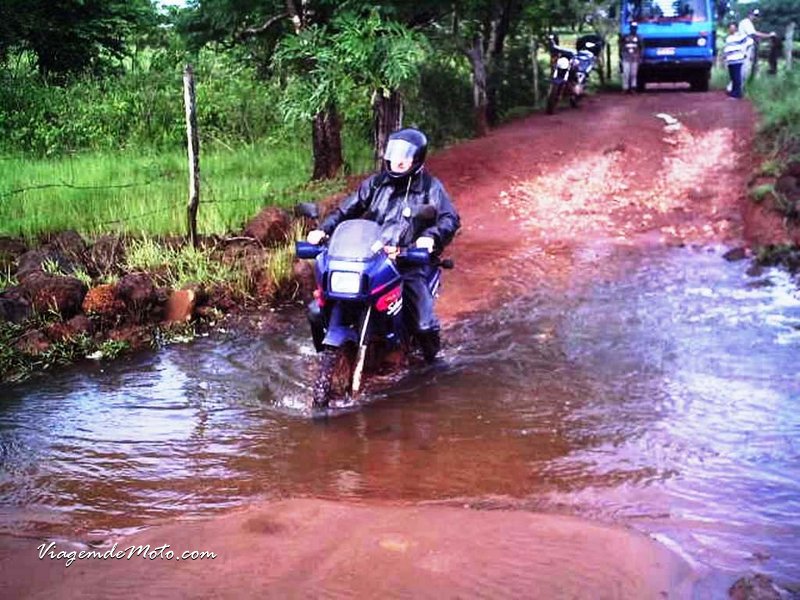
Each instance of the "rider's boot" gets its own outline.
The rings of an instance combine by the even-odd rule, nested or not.
[[[438,329],[428,329],[426,330],[420,330],[417,335],[419,344],[425,360],[428,364],[435,362],[436,358],[441,346],[439,331]]]

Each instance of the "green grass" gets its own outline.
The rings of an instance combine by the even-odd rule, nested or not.
[[[763,148],[774,157],[779,154],[795,154],[800,152],[800,69],[796,66],[792,71],[780,70],[776,76],[768,76],[762,68],[762,74],[748,86],[748,94],[761,116],[759,128],[759,140]]]
[[[155,234],[186,233],[186,207],[188,195],[187,159],[184,152],[143,153],[130,150],[117,153],[95,153],[48,159],[0,157],[0,235],[35,237],[42,233],[73,229],[88,237],[112,231]],[[198,226],[200,234],[235,232],[265,205],[290,206],[297,202],[318,198],[343,188],[343,181],[308,185],[311,171],[310,145],[305,139],[291,142],[262,142],[229,150],[221,149],[201,154],[200,199]],[[367,144],[346,140],[348,166],[354,172],[368,171],[371,166],[371,151]]]
[[[172,248],[149,237],[137,240],[132,240],[127,247],[124,267],[125,271],[146,271],[154,273],[159,284],[178,289],[190,283],[211,284],[231,284],[239,280],[241,268],[225,264],[213,258],[211,250],[202,248],[196,249],[188,245],[177,248]]]

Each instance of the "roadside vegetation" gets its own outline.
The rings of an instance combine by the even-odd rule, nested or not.
[[[329,199],[352,186],[352,178],[373,169],[387,133],[401,124],[418,126],[428,133],[433,151],[459,140],[486,134],[489,128],[538,109],[533,93],[537,71],[541,107],[550,74],[545,35],[556,31],[568,47],[581,34],[599,32],[611,46],[611,87],[618,77],[615,20],[607,18],[609,1],[536,0],[531,2],[460,1],[370,2],[199,0],[184,8],[159,9],[149,0],[60,0],[54,12],[50,0],[19,2],[0,25],[0,325],[6,328],[2,345],[33,359],[67,339],[78,340],[72,347],[96,355],[98,345],[110,340],[117,344],[104,350],[140,346],[143,336],[134,332],[164,322],[174,293],[192,289],[191,318],[211,320],[239,307],[286,301],[301,295],[309,279],[293,258],[291,243],[310,224],[290,217],[296,202]],[[196,80],[200,157],[199,246],[186,244],[187,165],[182,80],[185,65],[192,64]],[[56,311],[64,322],[84,316],[67,338],[40,319]],[[35,345],[22,340],[22,332],[37,331]],[[538,42],[538,70],[533,69],[533,42]],[[0,371],[16,360],[2,355]]]

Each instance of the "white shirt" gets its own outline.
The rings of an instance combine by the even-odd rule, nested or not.
[[[745,18],[741,20],[738,26],[738,31],[751,38],[752,39],[756,35],[756,30],[754,25],[749,17],[745,17]]]

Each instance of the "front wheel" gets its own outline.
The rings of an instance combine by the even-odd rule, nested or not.
[[[344,399],[351,392],[353,374],[355,366],[355,353],[353,345],[349,344],[341,347],[326,347],[318,356],[318,369],[312,392],[313,407],[318,408],[327,408],[332,400]]]
[[[553,114],[560,98],[562,86],[558,84],[551,83],[548,94],[546,104],[546,114]]]

